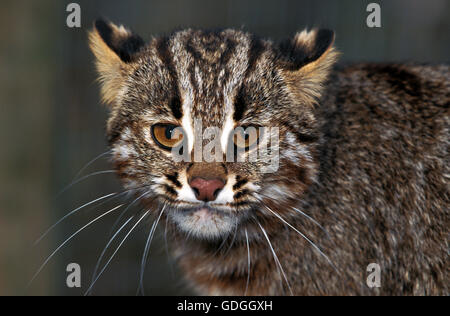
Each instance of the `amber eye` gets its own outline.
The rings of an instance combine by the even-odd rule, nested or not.
[[[182,143],[183,137],[183,132],[181,127],[171,124],[167,124],[159,123],[161,124],[156,124],[151,127],[151,133],[154,140],[162,149],[170,150],[178,145]]]
[[[235,146],[246,150],[253,148],[257,144],[260,137],[261,131],[260,127],[256,126],[241,126],[234,129],[233,140]]]

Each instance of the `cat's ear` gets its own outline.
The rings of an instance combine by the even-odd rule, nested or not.
[[[330,70],[339,55],[333,47],[335,36],[333,31],[324,29],[316,29],[309,31],[305,30],[295,35],[295,37],[280,44],[281,62],[285,79],[294,95],[301,98],[307,103],[314,104],[320,96],[323,84],[326,80]]]
[[[137,35],[128,30],[122,26],[117,26],[113,23],[102,20],[97,20],[94,24],[93,30],[89,34],[89,39],[90,47],[96,58],[96,63],[97,69],[101,83],[101,93],[103,102],[109,104],[113,103],[123,83],[127,71],[132,63],[136,55],[146,43]]]

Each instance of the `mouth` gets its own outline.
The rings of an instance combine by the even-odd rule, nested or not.
[[[202,208],[204,208],[208,211],[213,213],[217,213],[225,215],[231,215],[251,210],[254,206],[255,202],[248,200],[237,202],[224,203],[208,202],[195,202],[180,200],[175,200],[165,196],[163,197],[159,197],[159,201],[175,211],[186,213],[193,212]]]
[[[225,205],[218,205],[217,207],[209,205],[205,203],[198,206],[189,207],[180,209],[178,211],[187,215],[193,215],[214,216],[230,216],[232,212],[225,210],[230,208]]]
[[[239,221],[239,217],[228,209],[229,210],[223,210],[222,208],[214,207],[205,203],[191,207],[172,209],[169,213],[169,217],[176,223],[180,230],[192,236],[205,239],[216,239],[224,236],[235,230]]]

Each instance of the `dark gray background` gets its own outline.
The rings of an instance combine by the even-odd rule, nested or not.
[[[80,295],[82,291],[65,287],[66,265],[74,261],[82,266],[82,287],[86,290],[97,258],[108,240],[109,232],[116,216],[109,216],[87,229],[69,243],[54,257],[27,291],[25,286],[41,263],[64,239],[97,215],[118,203],[87,209],[63,223],[36,247],[32,246],[34,240],[59,218],[79,205],[120,188],[113,175],[98,175],[74,186],[55,200],[56,195],[90,159],[105,151],[104,128],[107,110],[99,104],[98,87],[91,54],[87,45],[87,32],[95,18],[102,16],[130,27],[145,39],[181,27],[230,27],[241,28],[275,40],[283,39],[306,27],[326,27],[336,30],[336,46],[343,54],[340,62],[386,61],[450,62],[450,2],[446,0],[407,0],[373,1],[382,5],[382,28],[372,30],[366,26],[366,5],[372,1],[264,1],[225,1],[77,1],[82,7],[82,29],[70,29],[65,26],[67,1],[23,1],[2,1],[0,15],[0,294],[57,294]],[[135,294],[140,261],[148,225],[134,233],[120,251],[94,289],[94,294]],[[180,280],[175,267],[172,274],[165,252],[163,238],[157,238],[152,249],[146,275],[146,294],[186,294],[190,293]],[[104,158],[90,167],[85,173],[111,169],[109,163]]]

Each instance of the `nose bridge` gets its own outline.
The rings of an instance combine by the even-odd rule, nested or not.
[[[192,128],[191,126],[192,134],[192,149],[190,153],[191,161],[200,161],[205,159],[204,155],[209,154],[216,157],[225,155],[222,149],[221,140],[223,133],[224,123],[225,117],[222,108],[223,100],[221,101],[215,101],[211,103],[199,102],[194,105],[192,109],[193,112],[192,117]],[[206,146],[212,146],[211,152],[205,153],[203,151]],[[202,109],[201,114],[196,112]]]
[[[219,193],[224,187],[226,183],[226,170],[224,165],[220,163],[207,163],[201,162],[199,163],[194,163],[189,166],[187,172],[188,182],[198,200],[206,202],[210,201],[214,201],[217,197]]]
[[[188,181],[195,178],[212,179],[219,179],[226,183],[226,168],[224,164],[215,162],[210,163],[204,162],[196,162],[198,163],[193,163],[188,167],[187,171],[187,175]]]

